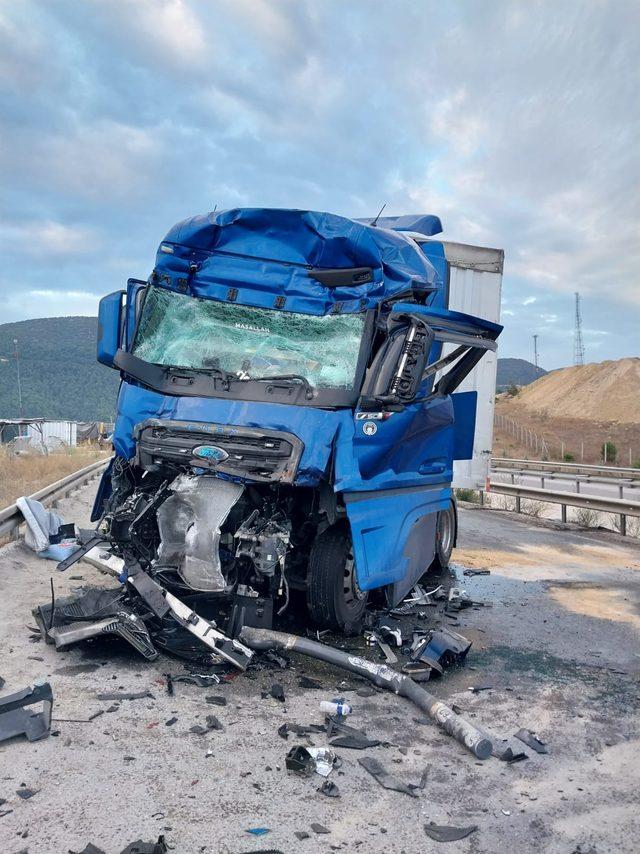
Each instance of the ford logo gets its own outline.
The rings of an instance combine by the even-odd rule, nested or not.
[[[193,448],[192,455],[201,459],[209,460],[215,462],[221,462],[228,458],[229,454],[223,449],[219,447],[211,445],[203,445]]]

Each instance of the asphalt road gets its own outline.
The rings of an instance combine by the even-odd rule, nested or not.
[[[18,738],[0,745],[0,812],[0,852],[8,854],[68,854],[92,842],[108,854],[116,854],[135,839],[154,840],[162,833],[176,852],[371,852],[432,852],[443,846],[425,835],[425,823],[479,826],[469,838],[443,847],[451,852],[561,852],[567,854],[637,851],[640,826],[636,795],[640,789],[640,687],[640,547],[615,535],[567,530],[501,512],[462,508],[456,569],[489,567],[492,575],[462,578],[469,594],[494,606],[462,611],[456,628],[474,642],[465,665],[429,687],[499,739],[529,727],[549,744],[547,756],[526,749],[529,759],[511,766],[493,758],[481,763],[430,723],[415,723],[416,712],[408,701],[383,693],[361,697],[362,683],[327,666],[292,656],[288,670],[253,670],[214,690],[178,683],[174,697],[166,695],[163,674],[184,672],[181,663],[162,658],[150,664],[121,647],[112,654],[80,647],[64,653],[29,639],[30,608],[47,600],[54,564],[39,560],[17,542],[0,549],[0,636],[5,694],[46,676],[55,692],[54,737],[32,744]],[[341,750],[343,766],[331,774],[342,796],[332,800],[319,793],[320,776],[302,779],[284,769],[284,754],[298,739],[282,740],[276,733],[282,722],[322,723],[318,701],[344,694],[354,707],[351,723],[390,744],[367,750],[404,782],[417,782],[427,769],[427,784],[418,798],[381,788],[358,763],[359,751]],[[58,595],[81,583],[114,584],[92,567],[81,564],[54,578]],[[67,520],[86,524],[90,487],[60,505]],[[149,688],[155,699],[122,701],[114,711],[95,694],[114,690],[139,691]],[[199,737],[188,730],[213,712],[224,728]],[[284,685],[286,703],[260,696],[276,680]],[[305,690],[297,685],[302,674],[319,679],[324,688]],[[211,694],[224,694],[228,705],[219,708],[204,701]],[[38,792],[26,801],[15,795],[22,783]],[[102,708],[106,712],[88,724],[60,720],[85,719]],[[331,832],[319,836],[310,827],[316,821]],[[269,828],[263,837],[252,837],[247,828]],[[483,684],[492,686],[476,695],[467,689]],[[311,834],[300,841],[295,831]]]

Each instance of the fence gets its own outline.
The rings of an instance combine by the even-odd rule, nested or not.
[[[577,440],[570,446],[564,441],[557,438],[553,440],[520,424],[512,418],[503,414],[495,413],[495,426],[501,429],[510,435],[526,448],[531,450],[532,454],[544,461],[553,459],[564,460],[566,451],[570,449],[577,451]],[[603,463],[616,463],[617,453],[608,436],[604,436],[601,443]],[[632,466],[635,458],[633,449],[629,446],[625,453],[620,452],[620,457],[628,458],[629,467]],[[584,462],[585,449],[584,442],[580,441],[579,461]],[[613,447],[613,459],[611,459],[612,449]]]

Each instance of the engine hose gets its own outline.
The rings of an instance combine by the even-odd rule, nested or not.
[[[487,735],[467,721],[407,676],[396,671],[384,664],[378,664],[315,641],[292,634],[265,629],[245,626],[241,631],[239,637],[241,641],[254,650],[276,649],[292,651],[318,659],[355,673],[371,681],[378,686],[411,700],[419,709],[429,715],[439,726],[480,759],[487,759],[492,753],[492,744]]]

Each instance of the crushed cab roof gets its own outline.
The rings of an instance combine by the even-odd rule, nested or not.
[[[160,244],[153,279],[162,286],[190,292],[194,296],[225,300],[231,298],[240,303],[317,314],[360,311],[373,306],[381,300],[404,294],[416,288],[433,293],[443,286],[441,277],[414,241],[400,231],[366,223],[329,213],[290,209],[236,208],[189,218],[175,225]],[[329,286],[314,275],[317,271],[354,269],[369,268],[372,273],[361,282]],[[408,217],[414,229],[416,217]],[[437,225],[431,222],[431,234]]]

